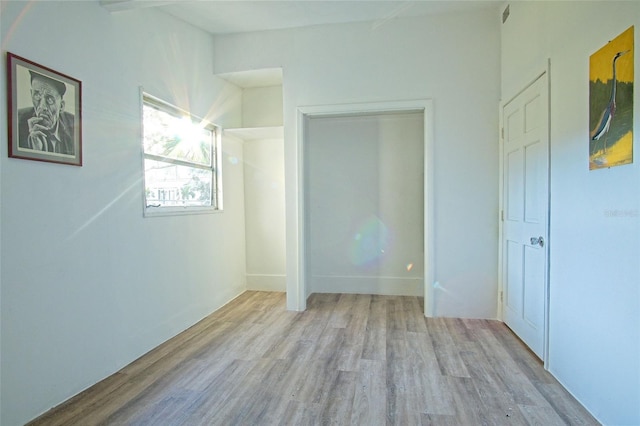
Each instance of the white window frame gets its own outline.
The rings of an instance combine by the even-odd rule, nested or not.
[[[222,182],[222,155],[221,144],[222,128],[212,123],[194,115],[146,92],[140,87],[140,112],[141,132],[140,136],[142,156],[142,189],[143,217],[149,217],[217,213],[223,211]],[[211,166],[206,166],[188,161],[161,156],[145,152],[144,137],[144,105],[150,105],[176,117],[189,117],[192,121],[200,124],[205,123],[205,128],[212,131],[214,135],[212,146],[212,157]],[[145,159],[164,162],[171,164],[208,170],[212,171],[211,194],[211,206],[157,206],[147,204]]]

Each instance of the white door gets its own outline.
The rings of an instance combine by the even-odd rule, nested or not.
[[[543,360],[545,354],[548,259],[549,161],[548,119],[549,115],[547,72],[503,107],[504,142],[503,149],[503,226],[502,249],[503,314],[505,323]]]

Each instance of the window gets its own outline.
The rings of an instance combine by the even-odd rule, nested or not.
[[[192,213],[204,213],[221,210],[220,137],[219,128],[190,114],[143,92],[143,146],[144,168],[144,208],[145,216]]]

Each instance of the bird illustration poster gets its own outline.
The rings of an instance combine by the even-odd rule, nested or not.
[[[633,163],[633,96],[634,74],[634,27],[632,26],[599,50],[590,57],[589,98],[589,166],[591,170]]]

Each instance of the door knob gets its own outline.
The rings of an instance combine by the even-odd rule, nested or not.
[[[541,247],[545,246],[544,245],[544,240],[542,236],[538,236],[540,237],[531,237],[530,240],[531,245],[538,245]]]

